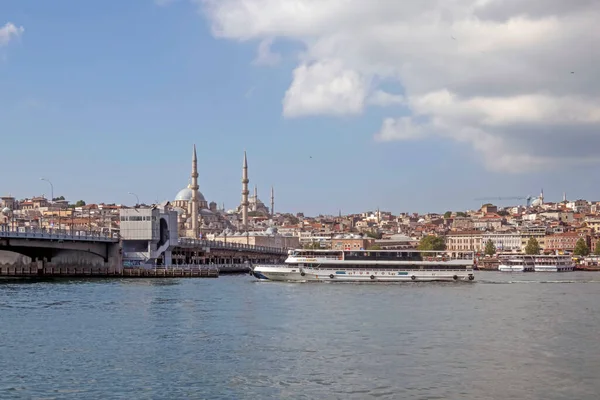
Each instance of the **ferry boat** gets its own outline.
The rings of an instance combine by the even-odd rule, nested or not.
[[[534,257],[530,255],[515,254],[513,255],[508,255],[500,257],[500,262],[498,268],[499,271],[506,272],[530,272],[534,271],[535,267]]]
[[[299,249],[289,251],[284,265],[258,265],[252,268],[252,275],[260,280],[283,281],[320,281],[343,282],[378,282],[431,281],[470,281],[474,280],[473,268],[475,260],[473,252],[456,252],[405,250],[305,250]]]
[[[562,272],[573,271],[575,266],[571,256],[567,255],[544,255],[542,256],[535,256],[534,262],[535,264],[534,268],[536,272]]]

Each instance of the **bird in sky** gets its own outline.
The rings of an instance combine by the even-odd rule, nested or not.
[[[453,40],[457,40],[456,39],[452,34],[451,37]]]

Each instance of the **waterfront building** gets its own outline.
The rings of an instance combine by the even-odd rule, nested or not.
[[[520,228],[519,232],[521,236],[521,248],[523,252],[530,238],[534,237],[537,241],[541,249],[545,249],[546,243],[547,227],[544,225],[534,225],[530,226],[525,226]]]
[[[518,232],[485,232],[482,237],[482,243],[485,250],[485,246],[490,240],[494,245],[497,252],[521,252],[521,234]]]
[[[482,232],[480,231],[457,231],[455,232],[451,232],[446,235],[446,246],[448,251],[471,251],[478,252],[482,251],[484,246]]]
[[[170,202],[163,205],[150,208],[139,208],[121,209],[119,217],[120,221],[120,235],[122,240],[123,262],[124,266],[153,268],[157,260],[162,256],[166,265],[172,265],[172,251],[178,244],[178,231],[177,212],[171,209]]]
[[[375,243],[375,239],[364,236],[360,234],[338,234],[333,237],[331,241],[331,248],[334,250],[354,250],[367,249]]]
[[[544,250],[545,252],[572,253],[579,239],[583,238],[590,249],[591,245],[591,237],[584,232],[567,232],[559,234],[550,235],[546,237]]]

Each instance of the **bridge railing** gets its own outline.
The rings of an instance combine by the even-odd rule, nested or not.
[[[215,241],[198,239],[180,238],[179,241],[179,246],[184,247],[205,247],[238,250],[243,250],[264,253],[287,254],[287,250],[280,248],[264,246],[258,246],[246,244],[234,243],[230,243],[219,241]]]
[[[35,229],[27,228],[20,228],[17,230],[13,230],[2,227],[0,230],[0,237],[7,238],[41,239],[48,240],[58,240],[81,241],[93,241],[118,242],[119,238],[108,234],[97,232],[81,232],[79,231],[74,234],[68,231],[60,230]]]

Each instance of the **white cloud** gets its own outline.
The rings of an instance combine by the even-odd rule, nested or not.
[[[0,46],[8,45],[10,41],[17,38],[23,34],[24,30],[23,26],[17,27],[13,23],[9,22],[2,27],[0,27]]]
[[[600,158],[589,154],[590,143],[600,143],[600,82],[597,78],[600,52],[595,51],[600,41],[600,3],[596,0],[423,0],[419,1],[359,0],[198,0],[209,19],[215,36],[237,40],[270,40],[281,37],[301,43],[305,48],[285,96],[283,112],[288,117],[315,114],[359,114],[367,104],[398,107],[398,115],[405,115],[408,110],[412,117],[391,116],[383,122],[377,140],[413,140],[438,136],[470,145],[490,168],[513,171],[559,165],[594,162]],[[404,97],[384,93],[374,82],[393,81],[403,86]],[[565,138],[576,136],[568,146]]]
[[[404,97],[401,95],[392,94],[381,90],[377,90],[371,94],[368,99],[368,103],[374,105],[383,106],[381,107],[399,104],[404,104]]]
[[[367,85],[356,71],[344,69],[342,63],[336,60],[326,60],[310,64],[303,64],[294,70],[292,83],[285,95],[283,102],[283,112],[285,117],[295,117],[307,115],[330,114],[334,115],[355,114],[360,113],[363,108]]]
[[[281,59],[280,55],[271,51],[271,46],[273,42],[273,38],[268,38],[261,41],[258,48],[257,55],[252,64],[261,65],[272,66],[277,65]]]

